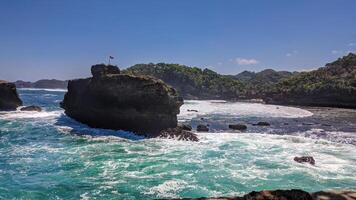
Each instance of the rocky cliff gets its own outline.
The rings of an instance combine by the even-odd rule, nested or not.
[[[15,84],[0,80],[0,110],[16,110],[17,107],[22,105],[22,102],[19,97],[17,93]]]
[[[145,76],[138,76],[122,74],[116,66],[100,64],[92,66],[91,71],[93,76],[92,78],[72,80],[68,82],[68,90],[60,107],[65,108],[65,113],[76,120],[92,127],[101,128],[126,130],[151,137],[155,137],[159,135],[160,131],[170,128],[175,128],[177,125],[177,116],[180,107],[183,103],[183,99],[179,97],[174,89],[168,86],[160,80]]]

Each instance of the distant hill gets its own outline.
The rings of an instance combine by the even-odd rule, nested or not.
[[[243,89],[243,84],[239,81],[227,76],[221,75],[211,70],[207,69],[202,69],[195,67],[189,67],[184,65],[160,63],[156,64],[151,63],[149,64],[138,64],[131,67],[122,72],[135,75],[148,75],[162,80],[173,87],[186,99],[237,99]]]
[[[269,91],[264,96],[264,97],[268,103],[285,104],[307,105],[324,106],[349,107],[356,108],[356,54],[351,53],[335,61],[327,64],[323,67],[313,71],[300,73],[283,80],[277,84]]]
[[[19,80],[13,83],[15,84],[17,88],[38,88],[57,89],[66,89],[67,87],[68,81],[65,81],[53,79],[44,79],[34,82],[27,82],[20,80]]]
[[[260,72],[256,72],[244,71],[236,75],[231,77],[243,83],[244,87],[244,97],[247,98],[261,98],[261,94],[262,94],[271,89],[272,86],[276,84],[283,80],[298,74],[298,72],[278,71],[276,71],[272,69],[266,69]]]

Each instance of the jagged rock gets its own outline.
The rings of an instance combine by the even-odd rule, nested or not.
[[[141,135],[152,137],[158,136],[161,131],[169,128],[173,128],[177,127],[177,115],[180,107],[183,103],[183,99],[179,97],[174,89],[170,87],[160,80],[146,76],[136,76],[125,74],[120,74],[119,70],[116,66],[94,65],[91,70],[94,77],[92,78],[72,80],[68,82],[68,90],[61,105],[67,115],[76,120],[92,127],[101,128],[131,131]]]
[[[22,102],[18,95],[15,84],[0,80],[0,110],[7,111],[12,110],[16,110],[16,108],[22,105]]]
[[[229,128],[235,130],[240,130],[240,131],[248,129],[247,128],[247,126],[243,124],[231,124],[230,123]]]
[[[41,107],[32,105],[33,106],[30,106],[24,107],[19,110],[23,111],[34,111],[41,112],[42,111]]]
[[[199,132],[208,132],[209,130],[209,128],[205,125],[199,124],[201,125],[198,125],[196,130]]]
[[[161,131],[159,137],[163,138],[174,139],[186,141],[199,141],[199,140],[196,134],[193,133],[185,130],[181,127],[177,126],[179,127],[173,128],[171,128]]]
[[[266,122],[259,122],[256,124],[252,124],[255,126],[270,126],[270,123]]]
[[[299,163],[306,163],[304,162],[309,163],[312,165],[315,165],[315,161],[313,157],[311,156],[304,156],[300,157],[294,157],[294,161],[298,162]]]
[[[192,129],[193,128],[189,125],[185,124],[179,124],[178,127],[180,127],[184,130],[191,131]]]

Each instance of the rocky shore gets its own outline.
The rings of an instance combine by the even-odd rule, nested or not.
[[[183,103],[183,99],[179,97],[175,90],[160,80],[146,76],[138,76],[122,74],[117,66],[100,64],[92,66],[91,70],[93,77],[91,78],[72,80],[68,82],[68,90],[61,105],[67,115],[76,120],[95,128],[100,128],[131,131],[137,134],[149,137],[175,137],[180,134],[184,134],[181,138],[191,138],[187,135],[187,131],[176,129],[177,125],[177,115],[180,107]]]
[[[185,200],[242,200],[356,200],[356,190],[335,190],[314,192],[310,193],[302,190],[293,189],[291,190],[267,190],[255,192],[255,191],[249,193],[243,196],[225,197],[210,197],[204,198],[206,197],[198,198],[182,198]]]
[[[0,111],[3,111],[16,110],[16,108],[22,105],[22,102],[17,93],[15,84],[0,80]]]

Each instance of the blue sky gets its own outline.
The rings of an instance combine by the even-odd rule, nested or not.
[[[115,0],[31,0],[0,0],[0,79],[11,80],[36,80],[42,78],[70,79],[89,76],[89,68],[92,64],[106,62],[108,54],[115,57],[114,63],[123,68],[139,63],[160,62],[177,63],[192,66],[207,67],[224,74],[235,74],[244,70],[258,71],[265,68],[272,68],[278,70],[307,70],[321,66],[351,51],[356,53],[356,0],[300,0],[296,1],[278,0],[145,0],[129,0],[125,1]]]

